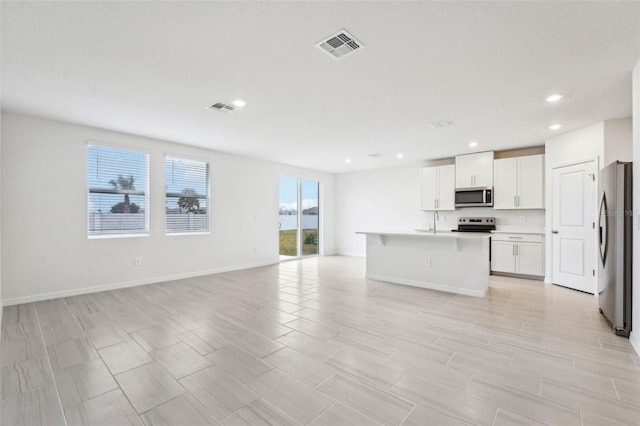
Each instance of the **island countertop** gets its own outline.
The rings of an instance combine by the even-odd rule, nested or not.
[[[488,233],[460,232],[450,231],[437,231],[434,235],[433,231],[427,231],[407,230],[405,231],[357,231],[356,234],[370,235],[391,236],[416,237],[425,238],[461,239],[489,239],[492,235]]]

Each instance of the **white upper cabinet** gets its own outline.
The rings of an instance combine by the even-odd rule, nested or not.
[[[544,208],[544,154],[494,160],[494,209],[540,209]]]
[[[421,210],[455,210],[455,165],[446,165],[445,166],[427,167],[421,169]]]
[[[512,209],[516,208],[516,197],[518,192],[517,187],[517,158],[509,158],[505,159],[499,159],[494,161],[494,209]]]
[[[473,188],[492,187],[494,175],[494,151],[483,152],[471,154],[461,155],[455,157],[455,177],[456,175],[455,184],[456,188]]]
[[[438,210],[455,210],[455,165],[438,166],[438,185],[439,189],[438,198]]]
[[[438,167],[427,167],[425,168],[421,168],[421,210],[435,210],[437,206],[437,200],[439,195],[438,174]]]

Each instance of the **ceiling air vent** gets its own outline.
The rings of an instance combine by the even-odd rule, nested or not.
[[[454,125],[454,122],[450,119],[443,119],[445,120],[436,121],[429,123],[433,128],[443,128],[450,127]]]
[[[223,112],[232,111],[235,109],[234,106],[226,104],[221,102],[217,102],[217,103],[212,104],[207,108]]]
[[[345,30],[343,29],[316,44],[320,49],[336,60],[339,60],[355,51],[364,47],[362,43],[356,39]]]

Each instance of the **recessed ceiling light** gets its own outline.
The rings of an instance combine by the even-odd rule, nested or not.
[[[468,145],[468,146],[473,148],[474,147],[478,146],[478,143],[475,141],[471,141]]]
[[[559,124],[554,124],[549,127],[550,130],[557,130],[561,128],[562,126]]]
[[[346,160],[345,158],[345,163],[351,163],[351,159],[347,158]]]
[[[555,94],[548,96],[545,100],[547,101],[545,102],[553,103],[559,101],[563,96],[559,94]]]
[[[242,107],[246,105],[246,102],[240,99],[237,99],[232,102],[236,107]]]
[[[401,159],[405,156],[401,153],[397,153],[399,154],[396,154],[396,157],[397,159]]]

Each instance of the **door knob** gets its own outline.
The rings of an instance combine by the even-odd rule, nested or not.
[[[558,234],[558,231],[556,230],[552,230],[552,234]]]

